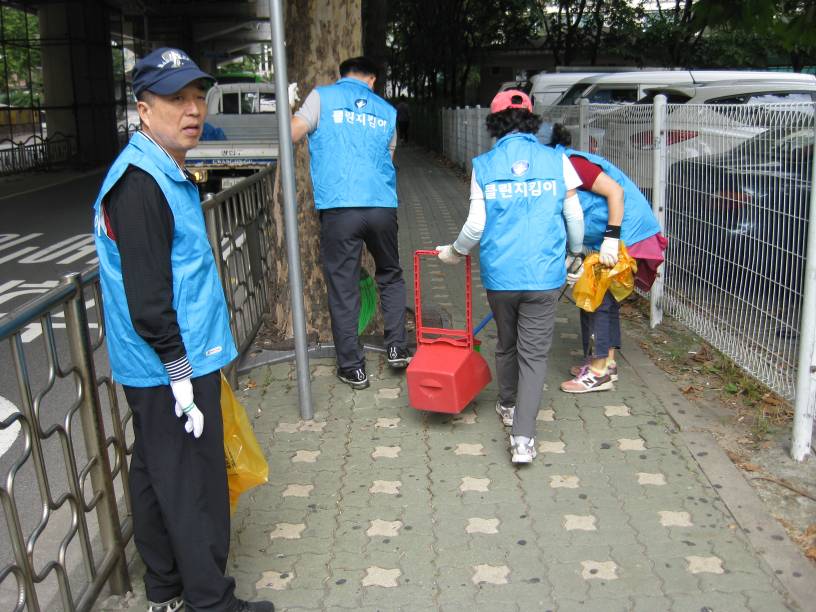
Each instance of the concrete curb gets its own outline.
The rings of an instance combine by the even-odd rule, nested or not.
[[[816,580],[816,569],[791,540],[776,519],[770,515],[763,502],[739,469],[732,462],[710,432],[715,423],[714,417],[688,401],[663,371],[658,368],[640,348],[637,338],[624,329],[624,333],[631,346],[638,346],[620,355],[663,405],[667,413],[679,428],[681,436],[695,460],[759,556],[771,569],[789,596],[801,610],[816,610],[814,599]]]

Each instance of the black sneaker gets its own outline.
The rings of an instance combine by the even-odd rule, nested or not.
[[[239,599],[237,602],[237,606],[234,612],[274,612],[275,608],[271,601],[259,601],[251,602]]]
[[[369,387],[369,383],[367,375],[363,368],[358,368],[356,369],[338,369],[337,376],[341,381],[349,385],[354,389],[359,390]]]
[[[387,361],[390,367],[397,369],[405,369],[409,364],[411,357],[407,349],[397,347],[396,345],[392,345],[387,348]]]

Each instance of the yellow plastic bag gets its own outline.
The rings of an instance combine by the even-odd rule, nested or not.
[[[235,511],[239,496],[244,492],[268,481],[268,464],[258,443],[248,419],[244,408],[235,397],[230,385],[222,373],[221,380],[221,409],[223,422],[225,459],[227,471],[231,513]]]
[[[615,299],[619,302],[631,294],[634,288],[634,280],[637,269],[636,260],[629,255],[624,243],[619,241],[619,261],[612,269],[600,264],[598,253],[592,253],[586,257],[583,264],[585,270],[573,288],[573,297],[577,306],[588,312],[594,312],[600,305],[606,292],[610,291]]]

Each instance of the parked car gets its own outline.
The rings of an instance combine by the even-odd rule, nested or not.
[[[530,93],[534,106],[534,111],[538,113],[545,107],[556,104],[557,100],[561,98],[566,91],[576,83],[588,77],[593,76],[600,73],[592,72],[562,72],[550,73],[542,72],[534,75],[530,78],[531,86]]]
[[[645,95],[647,89],[659,86],[682,85],[697,85],[727,81],[770,81],[798,83],[816,83],[816,76],[809,74],[761,71],[713,70],[666,70],[664,71],[639,71],[594,75],[581,80],[571,87],[557,103],[563,106],[570,106],[579,102],[581,98],[586,98],[591,103],[605,104],[634,103]]]
[[[514,81],[507,81],[502,83],[499,88],[499,92],[505,91],[510,89],[514,89],[522,91],[529,94],[531,87],[531,82],[527,80],[516,80]]]
[[[762,132],[770,125],[783,126],[806,125],[813,115],[816,98],[816,79],[809,82],[732,82],[647,88],[645,96],[634,106],[625,108],[605,117],[605,132],[600,153],[610,158],[645,192],[653,188],[653,156],[654,146],[651,108],[645,113],[642,105],[651,105],[658,94],[665,95],[669,104],[665,136],[668,164],[688,158],[726,152]]]
[[[707,83],[742,81],[762,81],[785,82],[808,85],[816,84],[816,76],[807,74],[761,71],[705,70],[665,70],[661,71],[639,71],[596,75],[579,81],[559,99],[557,108],[551,108],[544,115],[546,121],[560,121],[572,132],[574,144],[578,145],[580,134],[577,105],[583,97],[593,104],[607,104],[609,107],[594,107],[585,145],[590,152],[608,153],[611,147],[603,147],[607,128],[610,122],[623,115],[629,120],[636,119],[639,114],[651,121],[650,116],[641,110],[628,112],[618,110],[618,106],[633,104],[647,95],[649,90],[659,88],[696,87]]]
[[[770,290],[784,296],[788,303],[797,303],[791,296],[801,296],[809,205],[812,186],[812,163],[814,152],[814,129],[812,121],[807,129],[776,128],[767,130],[727,152],[678,161],[669,167],[667,186],[666,229],[670,246],[670,256],[675,266],[711,285],[734,294],[767,294]]]

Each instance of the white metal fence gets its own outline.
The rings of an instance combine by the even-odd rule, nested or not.
[[[624,171],[648,197],[670,243],[663,272],[651,293],[653,326],[659,322],[663,308],[781,396],[792,400],[797,392],[797,375],[809,379],[808,397],[798,398],[812,421],[814,385],[810,362],[797,369],[800,349],[806,349],[805,355],[813,355],[815,337],[801,338],[802,329],[814,329],[803,317],[814,314],[803,312],[807,233],[814,179],[815,104],[688,105],[667,104],[661,95],[650,105],[581,105],[547,107],[541,113],[546,122],[560,122],[570,129],[574,148],[598,153]],[[443,154],[469,171],[471,158],[492,146],[483,126],[488,109],[444,109],[441,113]]]

